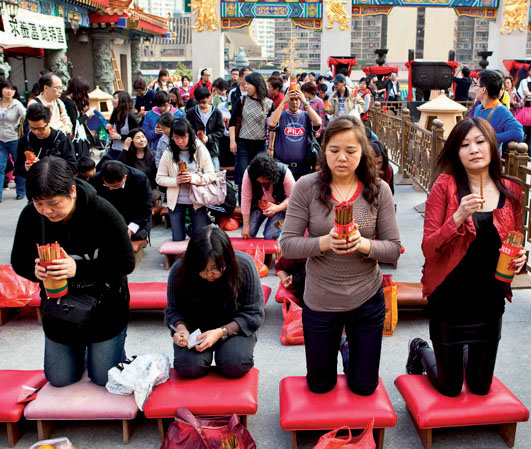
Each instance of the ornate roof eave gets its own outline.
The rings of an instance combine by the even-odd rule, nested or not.
[[[79,4],[80,6],[84,6],[94,10],[97,11],[102,10],[109,7],[110,5],[110,0],[69,0],[70,3],[75,4]]]

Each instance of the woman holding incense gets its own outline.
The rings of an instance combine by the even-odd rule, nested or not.
[[[480,118],[469,118],[458,123],[451,132],[437,161],[437,169],[440,174],[434,184],[426,204],[422,249],[425,257],[423,280],[423,295],[428,298],[431,313],[430,332],[433,349],[423,339],[415,338],[410,341],[406,369],[409,374],[422,374],[425,370],[432,384],[444,395],[456,396],[461,392],[464,377],[471,392],[483,396],[489,392],[494,370],[504,308],[505,298],[511,299],[510,284],[496,279],[495,275],[501,244],[511,232],[520,230],[522,210],[521,202],[522,190],[518,180],[502,175],[498,146],[494,131],[488,122]],[[523,248],[513,262],[513,269],[520,270],[526,261]]]
[[[211,371],[211,362],[215,359],[217,372],[228,377],[243,377],[254,365],[253,352],[257,339],[255,333],[264,320],[264,300],[259,278],[253,260],[247,254],[233,250],[229,237],[224,231],[215,226],[206,226],[194,233],[188,245],[184,258],[175,262],[170,272],[168,280],[168,304],[165,313],[165,322],[171,330],[174,350],[174,368],[183,377],[199,377]],[[193,333],[199,329],[199,335]]]
[[[303,177],[296,183],[290,197],[280,242],[283,255],[289,258],[307,258],[304,304],[302,317],[306,352],[307,380],[312,392],[323,393],[333,389],[337,381],[337,357],[343,326],[350,348],[350,356],[346,374],[350,390],[361,395],[371,395],[378,385],[378,375],[385,310],[385,303],[382,288],[382,273],[377,262],[393,263],[399,258],[401,245],[394,210],[392,194],[388,185],[378,177],[367,139],[362,125],[346,117],[332,120],[325,131],[319,162],[319,171]],[[349,234],[339,235],[335,230],[349,228]],[[346,218],[350,223],[339,225],[336,221]]]
[[[126,223],[114,207],[97,195],[94,188],[79,178],[74,178],[71,168],[62,158],[49,157],[36,162],[29,170],[26,182],[26,190],[29,203],[22,211],[17,225],[11,257],[11,264],[17,274],[41,285],[41,306],[45,339],[44,370],[46,377],[51,384],[58,387],[69,385],[80,380],[86,368],[92,381],[101,386],[106,384],[108,370],[125,359],[124,347],[129,311],[129,296],[127,275],[133,271],[135,264],[134,253],[128,236]],[[49,279],[68,281],[68,293],[78,296],[86,294],[100,300],[83,329],[75,323],[57,318],[48,313],[51,302],[58,300],[48,298],[42,282]],[[55,258],[50,266],[43,268],[36,246],[56,242],[60,245],[62,258]],[[106,232],[96,232],[102,228]]]

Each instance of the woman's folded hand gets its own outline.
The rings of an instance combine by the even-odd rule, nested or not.
[[[197,337],[197,341],[202,343],[196,344],[195,348],[198,352],[202,352],[216,344],[219,339],[223,336],[223,331],[219,328],[204,332]]]

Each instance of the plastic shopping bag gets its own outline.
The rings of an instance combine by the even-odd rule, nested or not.
[[[268,274],[268,268],[265,264],[264,262],[265,258],[265,253],[263,245],[257,245],[254,252],[254,255],[252,255],[253,259],[259,275],[262,279],[262,277],[266,277]]]
[[[375,449],[376,445],[374,439],[373,432],[374,418],[371,418],[369,422],[361,434],[352,438],[351,431],[348,427],[342,427],[327,433],[320,438],[314,449]],[[338,437],[337,434],[341,430],[348,430],[348,436],[342,437]]]
[[[24,307],[40,290],[39,284],[31,281],[20,276],[15,273],[11,265],[0,265],[0,307]]]
[[[58,438],[45,440],[41,440],[30,447],[30,449],[75,449],[75,448],[72,444],[68,438],[62,437],[63,438]]]
[[[392,275],[384,275],[382,285],[384,293],[385,301],[385,309],[386,311],[383,332],[383,336],[392,336],[397,324],[398,319],[397,298],[397,288],[396,284],[392,281]]]
[[[281,343],[284,345],[300,345],[304,344],[304,339],[302,319],[302,308],[293,301],[287,298],[285,298],[283,305],[282,312],[284,319],[280,336]]]

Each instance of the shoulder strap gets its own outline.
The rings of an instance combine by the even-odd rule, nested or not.
[[[494,107],[493,107],[488,115],[486,119],[486,121],[490,123],[490,120],[493,114],[497,108],[498,106]]]

